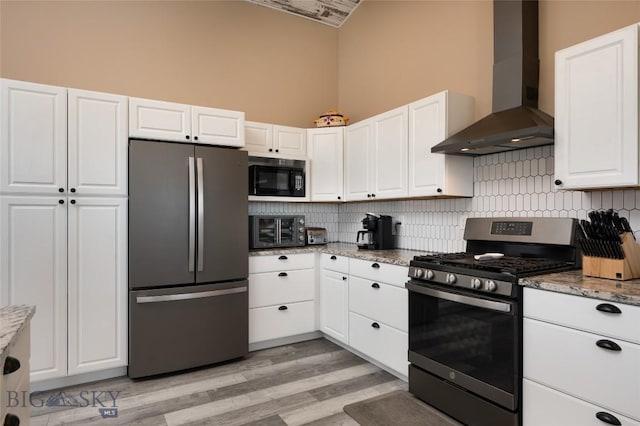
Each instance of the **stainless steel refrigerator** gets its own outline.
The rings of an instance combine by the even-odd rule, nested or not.
[[[248,297],[247,288],[248,266],[248,174],[247,153],[239,150],[199,145],[139,140],[129,140],[129,357],[128,375],[133,378],[181,370],[240,357],[248,353]]]

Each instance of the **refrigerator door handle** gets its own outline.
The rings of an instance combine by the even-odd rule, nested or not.
[[[145,303],[151,303],[175,301],[188,300],[221,296],[231,294],[247,292],[247,286],[237,287],[228,289],[189,293],[183,293],[170,295],[150,296],[140,296],[136,297],[136,303],[140,304]]]
[[[203,176],[203,159],[200,157],[197,158],[197,169],[198,205],[198,247],[197,256],[198,262],[197,271],[203,271],[204,249],[204,199]]]
[[[195,268],[195,210],[196,206],[195,181],[195,170],[194,157],[189,157],[188,161],[189,179],[189,243],[188,266],[188,271],[193,272]]]

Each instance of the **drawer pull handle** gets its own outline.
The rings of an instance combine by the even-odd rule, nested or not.
[[[381,286],[377,283],[374,283],[370,286],[375,289],[379,289],[380,287]]]
[[[287,257],[288,256],[282,255],[277,259],[282,260],[286,260],[289,258]]]
[[[19,360],[13,357],[9,356],[8,356],[5,361],[3,368],[3,375],[7,375],[13,373],[19,369],[21,365]]]
[[[608,424],[617,426],[621,426],[622,424],[615,416],[609,413],[605,412],[599,412],[597,413],[596,414],[596,418],[601,421]]]
[[[334,255],[333,255],[329,258],[332,260],[337,260],[337,257]]]
[[[380,265],[377,263],[373,263],[371,266],[371,267],[376,269],[380,268]]]
[[[599,339],[596,343],[597,346],[601,348],[613,351],[621,351],[622,349],[618,344],[612,341],[604,339],[600,340]]]
[[[281,272],[277,275],[280,277],[286,277],[289,275],[285,272]]]
[[[278,309],[278,310],[283,311],[287,310],[288,309],[287,306],[280,306]]]
[[[379,329],[380,327],[380,326],[377,322],[373,322],[371,326],[376,329]]]
[[[6,426],[19,426],[20,424],[20,418],[13,414],[9,413],[5,416],[3,425]]]
[[[602,312],[614,314],[621,314],[622,312],[617,306],[607,303],[601,303],[596,306],[597,310]]]

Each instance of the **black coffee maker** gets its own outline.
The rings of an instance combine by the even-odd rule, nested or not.
[[[366,217],[362,221],[364,230],[357,231],[357,238],[356,242],[359,249],[370,249],[377,250],[394,248],[394,244],[392,232],[392,216],[380,215],[372,213],[366,213]]]

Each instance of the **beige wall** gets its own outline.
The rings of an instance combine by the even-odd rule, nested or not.
[[[247,119],[296,126],[312,126],[311,120],[328,108],[337,108],[337,29],[243,1],[1,1],[0,29],[0,76],[8,78],[192,104],[244,110]]]
[[[400,1],[364,0],[341,29],[337,29],[242,1],[0,1],[0,76],[4,77],[192,104],[244,110],[248,119],[304,127],[311,126],[311,119],[329,108],[340,108],[353,122],[445,89],[472,95],[476,98],[476,117],[480,118],[491,111],[493,47],[492,42],[492,5],[490,0],[444,0]],[[553,57],[556,50],[636,22],[640,22],[640,1],[600,0],[594,1],[540,0],[540,108],[553,115]]]

